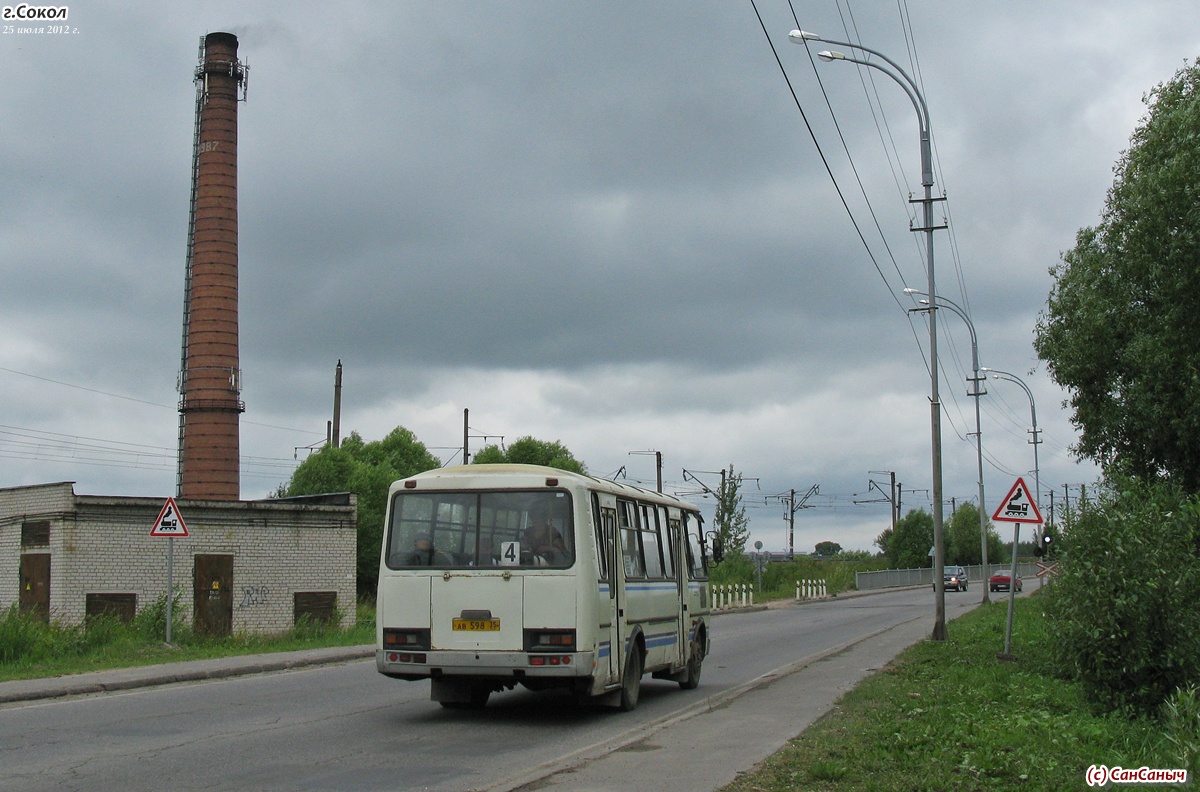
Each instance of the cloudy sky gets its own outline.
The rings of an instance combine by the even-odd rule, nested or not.
[[[662,452],[668,490],[695,493],[683,470],[715,488],[722,466],[743,473],[753,539],[774,550],[788,545],[781,492],[819,490],[796,516],[795,549],[804,552],[823,539],[865,550],[889,521],[878,484],[895,471],[905,509],[930,506],[930,426],[927,322],[903,288],[927,288],[921,235],[909,231],[921,178],[915,113],[901,89],[877,71],[821,61],[786,37],[795,26],[883,51],[918,79],[932,115],[937,185],[951,228],[936,235],[937,290],[973,318],[982,365],[1020,375],[1036,396],[1042,488],[1077,492],[1096,472],[1070,455],[1075,430],[1030,342],[1052,282],[1048,272],[1082,227],[1097,223],[1116,160],[1145,109],[1141,97],[1200,53],[1191,0],[852,3],[847,0],[640,2],[459,2],[70,3],[67,33],[29,32],[7,19],[1,38],[0,158],[0,487],[71,479],[83,494],[174,495],[178,371],[198,40],[208,31],[234,32],[251,75],[239,126],[243,498],[265,497],[326,434],[337,360],[345,365],[342,428],[372,440],[403,424],[449,463],[461,456],[463,409],[470,409],[471,447],[527,435],[564,442],[594,473],[653,483],[655,450]],[[946,498],[978,500],[967,323],[945,309],[939,318]],[[988,510],[1033,463],[1028,398],[1016,383],[998,381],[981,400]]]

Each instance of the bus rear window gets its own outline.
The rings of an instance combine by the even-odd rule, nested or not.
[[[392,505],[387,547],[386,563],[389,568],[466,568],[473,567],[566,568],[573,564],[575,555],[571,500],[567,493],[553,490],[511,491],[398,492]]]

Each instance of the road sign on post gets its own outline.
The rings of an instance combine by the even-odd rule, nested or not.
[[[189,536],[188,530],[180,514],[173,498],[168,497],[150,533],[151,537],[185,537]]]
[[[993,521],[1004,522],[1012,522],[1014,526],[1012,566],[1010,573],[1010,581],[1016,580],[1020,523],[1024,522],[1032,524],[1041,524],[1043,520],[1037,503],[1029,495],[1029,490],[1023,479],[1019,477],[992,515]],[[1003,658],[1010,658],[1012,622],[1016,588],[1015,583],[1009,583],[1009,604]]]
[[[993,521],[1022,522],[1040,524],[1044,521],[1037,504],[1029,495],[1029,490],[1022,477],[1018,478],[992,516]]]
[[[189,537],[189,532],[173,498],[168,497],[154,524],[150,533],[152,537],[168,537],[167,558],[167,586],[165,606],[165,643],[170,644],[172,635],[173,609],[173,542],[175,537]]]
[[[1059,568],[1058,562],[1049,563],[1037,562],[1037,569],[1036,576],[1040,578],[1057,573]]]

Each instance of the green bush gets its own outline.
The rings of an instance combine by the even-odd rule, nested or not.
[[[166,629],[166,596],[165,592],[138,612],[131,623],[132,630],[142,641],[165,641]],[[189,642],[192,637],[192,629],[190,624],[184,621],[181,603],[182,592],[177,587],[172,604],[172,641],[175,645]]]
[[[1200,769],[1200,686],[1193,684],[1176,691],[1163,706],[1162,714],[1164,737],[1171,747],[1174,762],[1171,766],[1187,770],[1190,778],[1195,778]]]
[[[19,610],[18,606],[14,604],[0,615],[0,664],[12,664],[36,661],[49,653],[52,639],[48,625]]]
[[[73,649],[78,654],[85,654],[97,651],[105,647],[131,638],[132,632],[129,625],[112,615],[89,616],[80,628],[72,630],[74,641]]]
[[[1153,715],[1175,690],[1200,678],[1200,507],[1200,498],[1187,496],[1168,485],[1124,481],[1103,493],[1098,503],[1085,506],[1068,520],[1059,552],[1061,570],[1049,591],[1048,611],[1057,632],[1056,656],[1061,672],[1080,681],[1088,700],[1100,710]]]

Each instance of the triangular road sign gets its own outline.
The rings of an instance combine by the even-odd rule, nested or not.
[[[1023,523],[1042,523],[1043,519],[1037,505],[1030,496],[1028,487],[1022,478],[1018,478],[1006,496],[1002,501],[992,516],[993,521],[999,521]]]
[[[173,498],[168,497],[150,533],[151,537],[188,537],[189,533],[187,528]]]

